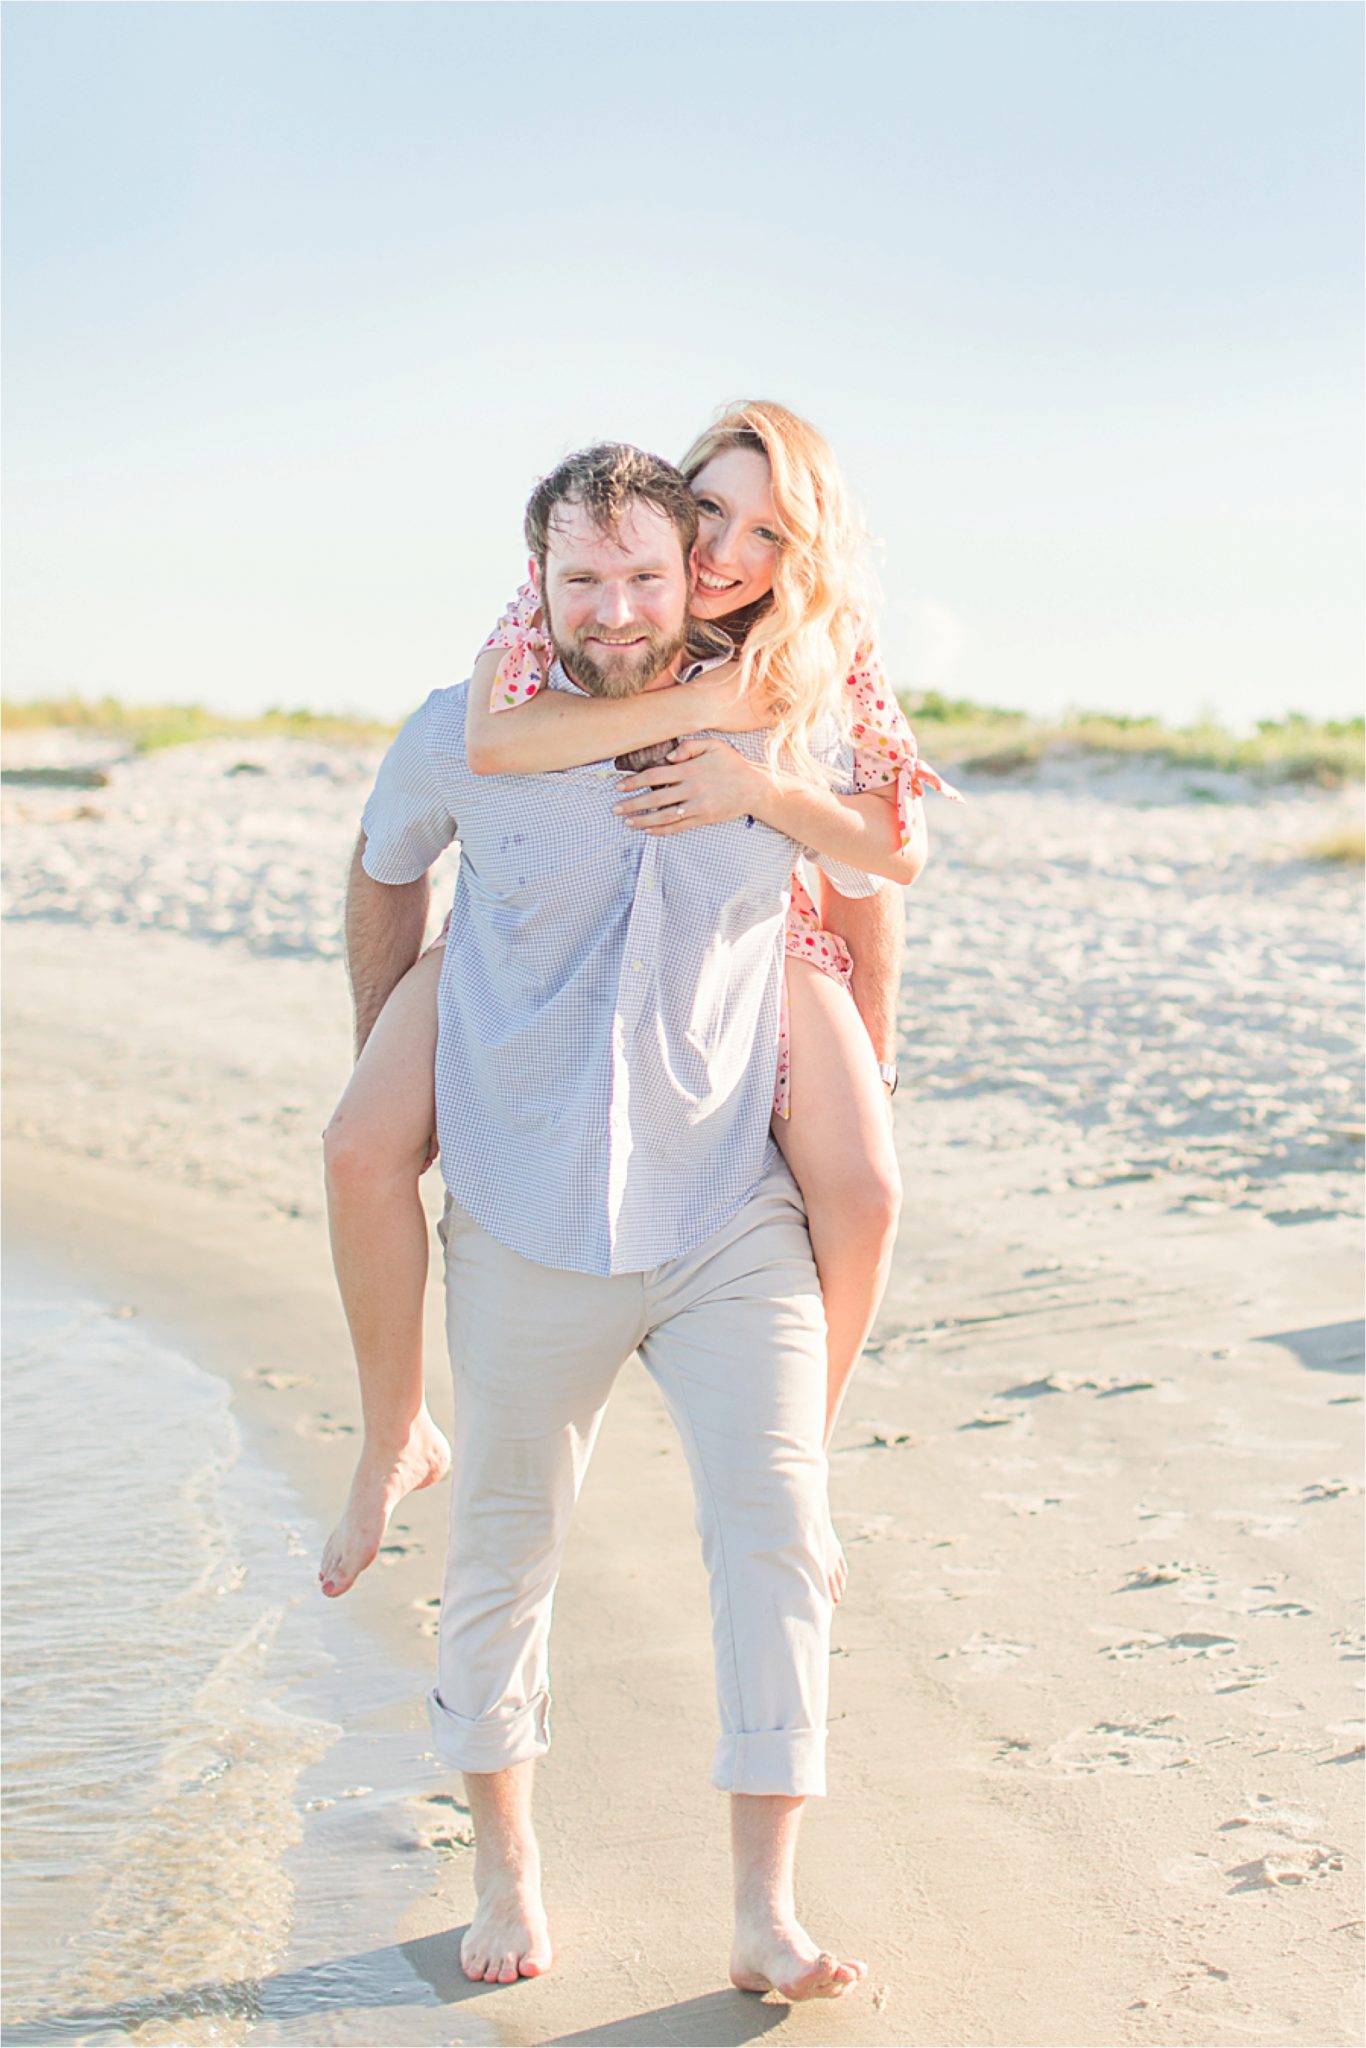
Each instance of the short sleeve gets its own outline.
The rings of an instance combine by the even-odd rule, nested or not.
[[[432,761],[430,733],[438,701],[450,692],[438,691],[406,722],[384,757],[361,820],[366,839],[362,860],[363,869],[374,881],[401,886],[422,877],[456,836],[456,823]]]

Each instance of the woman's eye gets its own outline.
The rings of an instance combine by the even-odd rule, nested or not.
[[[766,528],[756,528],[756,535],[759,539],[767,544],[775,546],[780,545],[780,537],[774,532]]]
[[[699,497],[696,501],[699,512],[711,516],[720,516],[720,507],[713,501],[704,497]]]

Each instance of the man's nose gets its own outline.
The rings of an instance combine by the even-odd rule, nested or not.
[[[624,583],[606,583],[600,587],[596,617],[598,623],[606,627],[621,628],[633,622],[635,614],[630,592]]]

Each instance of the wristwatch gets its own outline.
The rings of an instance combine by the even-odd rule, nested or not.
[[[879,1062],[878,1071],[881,1079],[890,1097],[895,1095],[899,1084],[899,1072],[896,1063]]]

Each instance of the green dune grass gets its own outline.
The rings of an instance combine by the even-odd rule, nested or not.
[[[1234,771],[1264,779],[1332,788],[1363,779],[1363,720],[1316,721],[1299,714],[1259,722],[1254,734],[1239,737],[1208,719],[1175,728],[1155,719],[1076,710],[1057,720],[1035,720],[1024,713],[931,693],[901,696],[924,754],[937,765],[1005,778],[1027,774],[1050,754],[1077,752],[1118,759],[1146,759],[1194,771]],[[292,737],[319,743],[374,743],[390,737],[397,727],[382,721],[297,710],[272,709],[256,718],[232,718],[196,705],[130,705],[111,697],[92,701],[75,696],[26,702],[0,701],[0,728],[14,730],[59,727],[106,735],[143,753],[196,740]]]
[[[398,727],[381,721],[296,710],[271,709],[258,717],[238,718],[216,713],[198,705],[129,705],[109,696],[95,701],[72,696],[26,702],[0,701],[0,730],[19,730],[57,727],[108,736],[143,752],[206,739],[300,738],[319,743],[366,743],[389,738]]]
[[[1055,721],[1035,720],[1021,713],[928,694],[902,698],[922,749],[929,760],[958,765],[968,771],[1005,777],[1026,773],[1051,753],[1078,752],[1115,758],[1144,758],[1190,770],[1242,772],[1266,780],[1298,782],[1332,789],[1363,778],[1364,720],[1345,721],[1316,721],[1294,712],[1281,720],[1259,720],[1255,733],[1239,737],[1208,718],[1175,728],[1157,719],[1076,710]]]
[[[1305,850],[1305,857],[1317,861],[1348,864],[1359,866],[1366,864],[1366,833],[1360,825],[1332,833],[1310,844]]]

